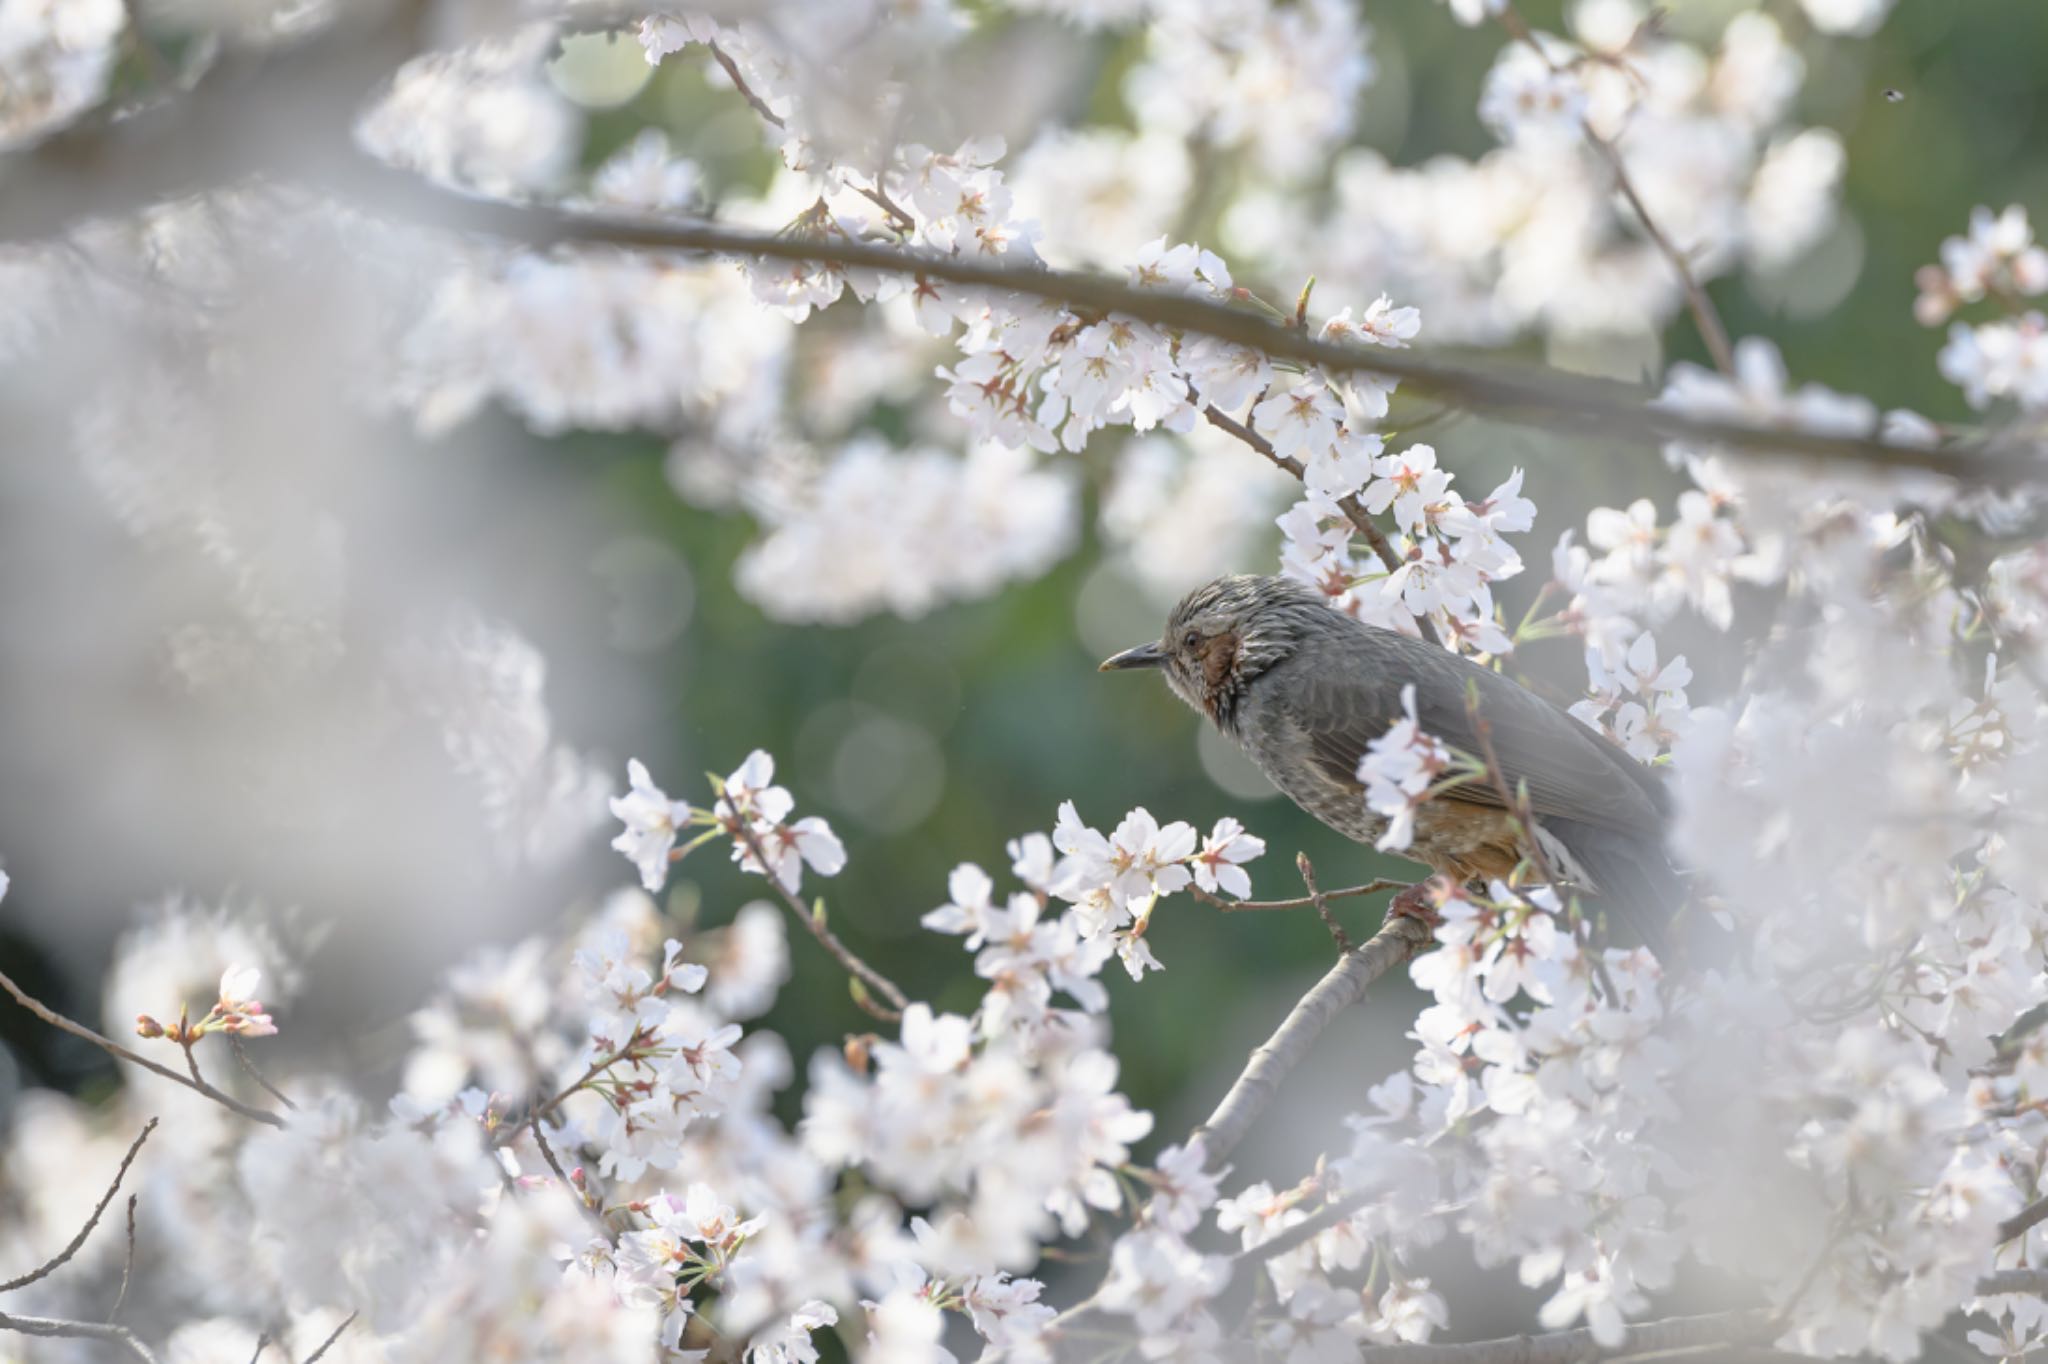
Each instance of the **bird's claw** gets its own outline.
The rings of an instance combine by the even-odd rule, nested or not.
[[[1388,915],[1409,917],[1419,922],[1433,934],[1444,921],[1439,909],[1432,879],[1412,885],[1394,895],[1389,902]]]

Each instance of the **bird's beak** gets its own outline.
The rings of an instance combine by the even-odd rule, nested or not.
[[[1150,642],[1126,650],[1103,661],[1098,670],[1104,672],[1120,670],[1162,666],[1166,658],[1158,642]]]

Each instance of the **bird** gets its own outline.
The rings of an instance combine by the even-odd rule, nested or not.
[[[1162,638],[1114,654],[1099,670],[1158,669],[1173,692],[1238,744],[1274,785],[1309,814],[1354,841],[1376,843],[1388,821],[1368,805],[1358,768],[1368,745],[1404,717],[1403,689],[1413,684],[1417,725],[1452,749],[1477,757],[1487,748],[1467,701],[1470,692],[1509,791],[1525,790],[1536,849],[1492,781],[1468,781],[1443,791],[1418,809],[1407,854],[1456,885],[1510,876],[1524,861],[1548,866],[1560,881],[1621,910],[1652,948],[1684,899],[1682,880],[1664,850],[1670,802],[1656,775],[1602,735],[1513,680],[1433,643],[1363,622],[1334,608],[1320,590],[1283,576],[1232,575],[1198,586],[1171,609]],[[1429,918],[1427,895],[1420,886],[1398,897],[1393,910]]]

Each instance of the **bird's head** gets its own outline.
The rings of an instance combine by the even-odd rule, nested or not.
[[[1100,671],[1158,667],[1175,693],[1222,728],[1231,729],[1243,692],[1258,675],[1290,656],[1305,637],[1335,616],[1319,592],[1286,578],[1238,575],[1220,578],[1192,591],[1171,610],[1162,639],[1125,650],[1100,663]]]

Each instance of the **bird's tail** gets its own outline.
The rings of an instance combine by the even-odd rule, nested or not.
[[[1584,881],[1583,901],[1595,914],[1604,913],[1623,936],[1638,939],[1669,967],[1699,967],[1726,956],[1728,936],[1695,899],[1689,876],[1674,865],[1659,843],[1609,829],[1563,821],[1550,821],[1550,835],[1564,844]]]

